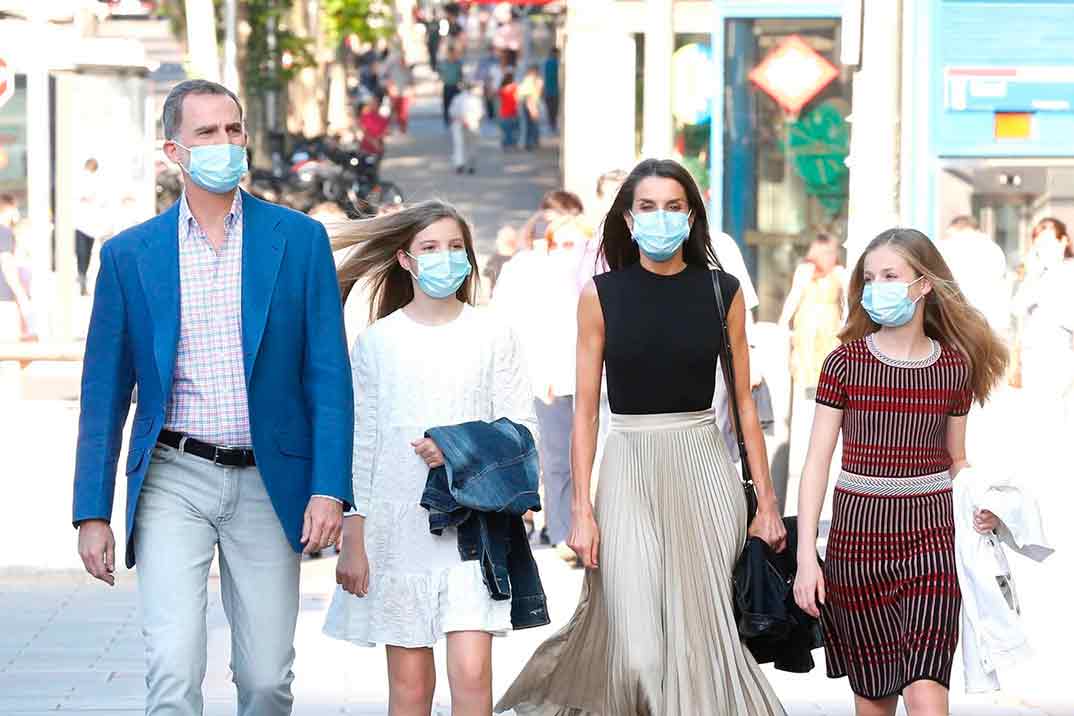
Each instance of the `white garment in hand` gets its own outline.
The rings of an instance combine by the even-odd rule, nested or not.
[[[962,596],[961,641],[968,694],[1000,689],[998,674],[999,667],[1010,667],[1029,658],[1032,654],[1021,620],[1020,609],[1004,547],[1037,561],[1046,559],[1053,551],[1044,535],[1038,506],[1031,494],[1008,480],[996,477],[979,468],[965,468],[954,482],[954,503],[956,567]],[[990,510],[1003,522],[993,535],[981,535],[972,527],[976,510]]]
[[[410,445],[429,428],[504,417],[528,427],[536,438],[537,427],[527,373],[514,334],[488,311],[467,306],[456,320],[442,326],[424,326],[399,310],[373,324],[360,335],[352,352],[356,421],[354,447],[353,480],[356,512],[365,516],[365,543],[370,565],[370,594],[361,599],[337,589],[326,618],[325,634],[364,646],[387,644],[406,647],[430,647],[449,631],[472,630],[501,634],[511,629],[510,601],[493,601],[482,579],[479,562],[460,560],[456,531],[450,528],[440,536],[429,533],[429,513],[419,505],[429,470]]]

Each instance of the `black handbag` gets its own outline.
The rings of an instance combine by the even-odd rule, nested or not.
[[[723,344],[719,358],[724,376],[731,408],[732,420],[741,462],[742,480],[747,510],[747,526],[752,523],[757,511],[757,498],[748,459],[739,412],[732,352],[727,320],[727,314],[719,282],[718,271],[714,270],[710,272],[722,330]]]

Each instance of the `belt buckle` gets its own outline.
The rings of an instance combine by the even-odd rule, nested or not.
[[[229,453],[233,454],[239,452],[241,448],[229,445],[213,445],[214,450],[213,459],[213,463],[218,466],[227,466],[220,462],[220,456],[222,452],[226,454]]]

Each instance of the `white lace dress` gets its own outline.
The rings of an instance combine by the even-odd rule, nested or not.
[[[323,630],[329,636],[364,646],[383,644],[406,647],[430,647],[451,631],[481,631],[502,635],[511,629],[510,601],[492,601],[482,579],[478,561],[461,561],[455,529],[438,536],[429,533],[428,512],[419,505],[429,470],[410,445],[429,428],[477,420],[488,421],[506,417],[536,432],[530,383],[514,335],[488,311],[467,306],[456,320],[441,326],[425,326],[414,321],[400,310],[374,323],[359,336],[352,351],[355,411],[353,479],[356,511],[366,517],[365,540],[370,566],[370,594],[360,599],[337,588]]]

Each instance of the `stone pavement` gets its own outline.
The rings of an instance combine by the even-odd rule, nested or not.
[[[81,576],[11,577],[0,580],[0,715],[35,716],[58,712],[121,716],[142,713],[144,694],[142,651],[134,577],[124,570],[114,590]],[[296,643],[295,716],[326,716],[330,714],[386,714],[386,671],[382,649],[362,649],[326,638],[319,632],[334,586],[334,558],[305,562],[302,580],[302,598]],[[962,694],[958,681],[953,692],[953,713],[959,716],[1064,716],[1074,713],[1074,700],[1064,679],[1066,642],[1059,636],[1041,645],[1041,658],[1034,662],[1033,671],[1042,670],[1036,683],[1027,682],[1006,695],[970,698]],[[553,619],[552,626],[525,631],[494,641],[494,693],[502,694],[537,644],[570,619],[581,583],[582,572],[565,567],[549,549],[537,552]],[[790,716],[848,716],[852,713],[846,681],[824,679],[822,652],[817,652],[818,668],[806,676],[767,671]],[[234,715],[235,698],[228,668],[229,643],[216,580],[210,589],[208,671],[205,684],[206,716]],[[449,714],[442,648],[438,650],[437,716]]]

